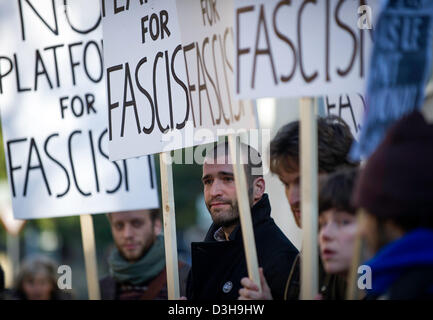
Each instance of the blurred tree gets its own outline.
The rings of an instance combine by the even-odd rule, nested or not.
[[[173,183],[175,203],[176,221],[176,226],[178,230],[184,230],[192,225],[196,224],[196,199],[202,192],[202,184],[201,180],[202,170],[200,165],[196,164],[173,164]],[[160,189],[161,184],[160,175],[160,170],[159,155],[155,155],[155,165],[157,174],[159,190],[159,196],[161,200]],[[181,151],[182,159],[185,159],[185,152],[191,152],[191,148],[180,150],[175,151],[180,153]]]

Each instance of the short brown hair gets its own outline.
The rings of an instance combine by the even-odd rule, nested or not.
[[[318,117],[317,122],[318,134],[319,172],[330,173],[336,170],[337,167],[344,166],[357,166],[358,164],[353,162],[348,159],[349,152],[354,139],[349,127],[345,121],[339,117],[332,115],[324,117]],[[278,174],[282,168],[291,171],[299,170],[299,147],[300,135],[299,130],[300,124],[298,120],[287,124],[280,129],[270,144],[270,169],[272,173]],[[293,165],[297,165],[296,169]]]
[[[319,215],[325,211],[333,208],[337,210],[346,212],[355,215],[356,209],[352,204],[351,200],[353,191],[358,173],[358,168],[343,167],[332,173],[321,178],[319,188]]]

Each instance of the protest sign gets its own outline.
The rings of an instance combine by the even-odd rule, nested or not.
[[[232,88],[234,76],[233,33],[233,12],[231,2],[213,1],[177,1],[172,0],[156,1],[128,2],[121,4],[115,1],[104,0],[102,4],[104,43],[104,61],[107,77],[109,120],[109,147],[110,159],[116,160],[184,148],[215,141],[220,128],[255,128],[255,116],[250,104],[235,101]]]
[[[327,115],[335,115],[341,117],[348,125],[352,133],[356,140],[358,140],[360,135],[363,120],[366,107],[365,97],[359,93],[357,94],[331,95],[324,98],[324,103],[325,111]]]
[[[234,100],[234,36],[233,28],[234,14],[233,1],[221,0],[183,0],[177,2],[177,8],[182,39],[190,101],[192,110],[199,108],[200,112],[200,120],[194,118],[194,112],[192,113],[194,124],[198,122],[205,127],[214,129],[228,127],[232,129],[247,129],[256,127],[251,105],[243,101]],[[249,277],[257,283],[260,289],[260,282],[256,248],[248,194],[248,188],[243,167],[235,158],[236,150],[239,150],[239,139],[235,139],[234,132],[227,133],[229,145],[233,163],[233,172],[236,186],[240,220],[248,272]],[[202,108],[210,113],[207,123],[202,122],[201,112]]]
[[[0,49],[0,102],[8,175],[12,196],[14,215],[17,219],[44,218],[158,207],[157,190],[152,157],[133,159],[116,163],[108,160],[107,134],[106,91],[102,58],[102,41],[101,18],[99,2],[47,0],[43,1],[1,1],[0,37],[2,45]]]
[[[359,92],[364,89],[364,83],[372,44],[371,29],[375,17],[379,9],[379,1],[339,1],[335,0],[317,1],[256,0],[235,0],[235,86],[237,98],[250,98],[296,96],[300,97]]]
[[[365,158],[371,155],[383,139],[387,131],[397,120],[415,110],[421,109],[424,103],[425,91],[428,81],[431,76],[433,36],[433,1],[394,1],[387,0],[381,13],[375,31],[375,41],[372,53],[366,96],[367,108],[365,124],[358,144],[355,144],[351,151],[351,155],[354,159]]]

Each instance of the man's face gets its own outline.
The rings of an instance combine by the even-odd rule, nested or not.
[[[211,215],[213,222],[217,225],[227,227],[236,224],[239,219],[239,215],[233,171],[233,168],[231,164],[210,164],[205,161],[203,165],[203,171],[202,180],[204,188],[204,196],[206,205]],[[221,159],[217,159],[217,163],[222,163]]]
[[[153,224],[149,212],[137,211],[129,211],[127,212],[118,212],[112,213],[110,218],[112,234],[117,248],[122,256],[129,262],[135,262],[141,258],[147,250],[151,247],[155,240],[157,235],[154,222]]]
[[[289,203],[297,226],[301,229],[301,222],[300,199],[300,175],[299,170],[295,170],[291,171],[292,170],[281,169],[278,174],[280,181],[284,184],[285,188],[285,192],[287,199]]]

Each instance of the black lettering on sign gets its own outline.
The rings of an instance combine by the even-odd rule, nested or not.
[[[201,9],[203,21],[203,25],[206,26],[206,20],[210,27],[211,26],[217,23],[220,19],[220,17],[216,7],[216,0],[200,0]]]
[[[100,14],[95,24],[91,27],[86,30],[81,30],[74,26],[73,25],[71,21],[68,12],[68,8],[71,6],[68,6],[67,0],[64,0],[65,11],[66,19],[71,29],[77,33],[82,34],[87,34],[95,30],[99,25],[101,21],[101,16]]]
[[[343,109],[344,109],[348,108],[351,114],[351,116],[355,129],[356,133],[358,130],[358,128],[353,110],[352,104],[350,99],[349,95],[346,95],[347,102],[344,103],[343,101],[343,97],[344,96],[340,95],[339,100],[339,118],[340,116],[341,118]]]
[[[202,125],[202,107],[201,92],[205,90],[207,98],[213,125],[215,125],[212,108],[207,87],[206,80],[204,72],[204,68],[203,61],[201,56],[199,47],[198,43],[196,43],[196,47],[197,75],[199,91],[198,90],[199,104],[200,126]],[[203,83],[202,84],[201,79],[203,79]]]
[[[155,58],[153,66],[153,77],[154,97],[154,101],[156,116],[156,118],[159,130],[163,133],[167,132],[169,128],[169,124],[164,128],[161,123],[159,115],[158,101],[157,96],[157,85],[156,87],[157,79],[157,71],[156,73],[158,61],[159,59],[164,57],[164,55],[162,52],[158,52],[155,57]]]
[[[337,25],[349,33],[351,37],[353,40],[353,52],[348,66],[345,70],[343,69],[338,68],[337,71],[338,74],[343,77],[347,75],[350,72],[354,65],[355,57],[356,59],[357,47],[357,39],[355,34],[348,25],[344,24],[340,19],[339,15],[340,13],[341,7],[345,0],[340,0],[335,9],[335,15],[334,15]]]
[[[17,90],[20,94],[20,92],[31,91],[31,88],[27,87],[28,88],[23,88],[21,87],[20,76],[19,76],[20,74],[18,64],[17,56],[18,55],[14,54],[15,72],[16,76]]]
[[[129,63],[125,63],[125,76],[123,97],[124,97],[123,103],[122,116],[121,131],[121,135],[119,136],[123,137],[124,135],[125,122],[126,114],[126,108],[132,106],[134,111],[135,121],[136,119],[137,132],[141,134],[141,128],[140,126],[138,114],[136,101],[133,86],[132,88],[132,83],[129,65]],[[128,89],[129,89],[131,100],[127,101]]]
[[[41,172],[47,191],[51,197],[51,193],[48,181],[46,175],[44,167],[43,167],[41,158],[36,144],[34,138],[30,138],[30,148],[28,154],[28,158],[26,170],[25,181],[24,185],[23,196],[25,197],[27,193],[27,189],[29,176],[31,170],[39,169]],[[34,166],[30,164],[32,161],[33,149],[35,153],[37,158],[38,164]]]
[[[64,44],[60,44],[58,45],[50,46],[43,49],[45,51],[52,50],[53,54],[54,64],[56,75],[56,83],[58,89],[60,86],[60,81],[58,65],[57,54],[57,53],[56,49],[64,47]]]
[[[309,83],[315,80],[318,76],[318,72],[316,71],[311,75],[310,76],[306,75],[305,71],[304,70],[302,51],[301,30],[301,18],[305,7],[308,3],[317,4],[317,0],[305,0],[301,6],[298,13],[297,24],[298,45],[299,55],[300,70],[303,78],[305,82]]]
[[[195,48],[195,44],[193,43],[191,43],[183,47],[184,57],[186,68],[186,73],[188,85],[189,98],[191,106],[191,108],[193,119],[193,124],[195,128],[196,126],[195,117],[193,104],[192,95],[192,91],[193,93],[196,89],[195,85],[191,83],[188,69],[189,71],[186,55],[187,57],[187,53]]]
[[[8,161],[9,175],[11,183],[13,197],[16,197],[15,187],[14,178],[14,171],[19,170],[23,167],[19,166],[14,166],[12,163],[12,152],[11,148],[12,144],[18,143],[25,142],[29,139],[26,138],[22,138],[22,139],[9,140],[6,144],[7,148]]]
[[[139,61],[135,67],[128,63],[107,68],[107,80],[109,116],[109,140],[113,140],[113,134],[112,111],[120,106],[120,102],[112,100],[112,73],[119,71],[125,71],[122,75],[124,78],[122,110],[122,114],[120,126],[120,138],[125,135],[126,112],[128,107],[133,107],[137,130],[137,134],[150,134],[155,129],[155,121],[161,133],[165,133],[169,130],[175,128],[180,129],[184,127],[189,117],[190,101],[188,98],[188,89],[185,83],[179,78],[174,67],[175,63],[176,57],[182,56],[182,46],[178,45],[172,54],[168,50],[156,53],[152,64],[148,66],[148,58],[144,57]],[[185,94],[186,110],[184,119],[180,122],[175,121],[173,106],[174,101],[172,95],[174,82],[180,86]],[[160,105],[158,102],[165,93],[168,103],[168,110],[169,119],[167,124],[162,123],[160,116]],[[149,69],[144,75],[152,74],[153,97],[149,88],[145,87],[142,81],[140,75],[144,70],[147,65]],[[144,95],[150,106],[150,112],[145,112],[145,107],[140,105],[140,101],[138,98],[136,93]],[[158,90],[158,78],[164,75],[168,89],[163,91]],[[139,114],[146,118],[150,116],[150,123],[149,127],[141,127],[142,123],[139,118]],[[163,66],[158,67],[158,63],[163,63],[165,68],[164,73],[162,72]],[[132,78],[131,70],[135,72]],[[135,91],[137,85],[138,91]],[[160,91],[160,96],[157,95]]]
[[[169,18],[168,12],[165,9],[159,12],[159,16],[155,13],[151,14],[149,19],[149,15],[144,16],[141,20],[141,25],[142,43],[145,43],[146,38],[145,36],[148,32],[153,41],[160,39],[164,39],[165,34],[168,38],[171,34],[171,33],[167,26]]]
[[[223,68],[226,87],[227,97],[229,104],[230,111],[232,122],[233,120],[232,99],[230,87],[228,82],[227,69],[228,68],[233,74],[233,68],[229,62],[228,59],[226,49],[227,37],[229,33],[229,29],[226,29],[224,35],[224,43],[221,39],[221,37],[219,34],[219,39],[221,54],[223,61]],[[233,37],[233,33],[231,33],[232,35],[232,39]]]
[[[236,92],[239,93],[240,91],[240,80],[241,68],[240,59],[241,55],[249,54],[250,52],[250,48],[241,48],[240,45],[240,34],[242,33],[240,30],[240,15],[243,14],[253,11],[254,11],[254,6],[247,6],[249,7],[244,7],[236,9],[236,23],[237,29],[236,27],[237,32],[236,53],[237,63],[237,67]]]
[[[340,95],[338,99],[338,103],[331,103],[329,98],[327,95],[325,99],[327,114],[334,114],[332,113],[338,114],[338,116],[344,119],[349,123],[346,119],[342,117],[343,112],[346,108],[350,112],[351,120],[356,134],[360,129],[361,127],[357,120],[355,116],[353,99],[351,99],[349,95],[344,95]],[[363,108],[364,112],[366,108],[365,100],[361,94],[357,94],[361,101]],[[335,112],[331,111],[335,108]],[[345,96],[345,101],[343,100]]]
[[[111,67],[107,68],[107,74],[106,76],[107,80],[108,100],[108,104],[109,130],[109,141],[112,141],[112,110],[118,107],[119,107],[119,102],[116,102],[112,103],[111,96],[111,78],[110,76],[113,72],[122,70],[124,66],[120,65],[118,65]]]
[[[80,65],[80,62],[76,61],[74,61],[72,52],[72,48],[78,46],[80,46],[84,43],[82,42],[75,42],[77,43],[72,43],[68,45],[69,54],[69,58],[71,69],[72,81],[74,86],[76,85],[75,68]]]
[[[177,123],[175,128],[180,130],[180,129],[184,128],[187,120],[188,120],[189,116],[190,103],[188,97],[188,90],[185,84],[177,75],[174,68],[175,60],[178,53],[182,51],[182,46],[178,45],[174,51],[172,56],[171,63],[171,69],[172,75],[175,80],[176,83],[183,89],[185,93],[186,103],[186,113],[185,118],[182,123]]]
[[[70,109],[74,117],[78,118],[84,115],[84,114],[89,115],[93,113],[97,113],[94,107],[95,100],[95,96],[91,93],[86,93],[83,98],[77,95],[73,96],[71,100],[70,99],[70,104],[67,104],[69,100],[69,96],[60,97],[59,102],[60,106],[61,118],[64,119],[65,117],[65,110]]]
[[[122,182],[122,174],[121,170],[119,166],[116,162],[112,161],[110,161],[115,167],[118,173],[119,177],[119,181],[117,185],[112,189],[108,189],[104,191],[108,194],[112,194],[116,192],[120,189]],[[107,154],[103,151],[102,146],[103,138],[104,136],[107,132],[107,130],[104,130],[100,137],[99,136],[98,145],[99,151],[102,156],[108,160],[109,160],[109,158]]]
[[[152,98],[148,91],[142,86],[139,80],[138,74],[142,65],[147,62],[147,57],[143,57],[139,62],[136,67],[135,74],[135,80],[138,88],[141,93],[145,95],[145,96],[149,102],[151,110],[151,124],[149,128],[143,127],[142,130],[145,134],[150,134],[153,130],[155,122],[155,109]]]
[[[280,31],[278,30],[277,25],[277,15],[279,10],[284,6],[290,6],[292,1],[288,0],[284,0],[279,2],[277,6],[275,8],[273,14],[273,28],[278,38],[281,40],[289,46],[291,50],[291,54],[293,58],[293,66],[289,74],[287,75],[281,75],[280,78],[281,82],[286,83],[284,82],[289,82],[293,77],[295,73],[297,64],[296,49],[292,41]]]
[[[62,138],[59,133],[53,133],[48,136],[43,143],[44,158],[34,138],[24,138],[6,141],[8,168],[13,198],[22,191],[22,196],[26,197],[29,192],[30,179],[36,179],[35,175],[39,170],[44,183],[45,188],[50,197],[55,195],[56,198],[62,198],[68,195],[72,189],[71,176],[77,191],[84,197],[88,197],[96,193],[104,192],[108,194],[113,194],[120,190],[123,180],[122,168],[115,162],[109,161],[109,158],[102,148],[103,139],[109,130],[105,129],[99,136],[97,141],[92,129],[85,133],[80,130],[75,130],[65,137],[67,140],[67,148],[66,152],[68,164],[66,165],[53,155],[53,149],[57,143],[63,146],[65,145]],[[77,166],[79,158],[74,158],[75,146],[83,142],[88,141],[90,148],[89,160],[91,158],[92,172],[80,172],[81,176],[93,175],[95,184],[93,188],[90,184],[85,187],[93,189],[86,192],[78,182]],[[113,165],[118,174],[118,181],[113,189],[108,188],[101,183],[99,175],[100,159],[97,157],[99,154]],[[57,190],[53,190],[48,181],[54,179],[59,180],[59,175],[45,169],[47,164],[44,159],[47,159],[56,165],[63,173],[65,177],[65,184],[59,186]],[[123,161],[123,167],[125,174],[125,191],[129,191],[129,182],[128,177],[127,162]],[[25,157],[18,158],[16,152],[19,144],[21,144],[21,150],[26,150],[27,153]],[[24,179],[20,179],[18,189],[16,175],[20,170],[24,170]],[[17,163],[20,159],[23,163]],[[53,176],[49,180],[49,174]],[[79,141],[80,137],[85,140]],[[37,188],[41,188],[38,184]]]
[[[66,82],[66,78],[71,74],[71,79],[74,86],[83,80],[78,75],[82,76],[86,79],[93,83],[99,83],[103,77],[102,47],[95,40],[90,40],[85,43],[81,42],[77,42],[68,44],[56,44],[43,48],[34,50],[34,58],[29,56],[29,52],[14,53],[12,57],[0,56],[0,94],[2,94],[4,86],[5,80],[14,81],[10,78],[15,72],[16,88],[18,93],[30,91],[36,91],[40,89],[41,83],[46,84],[45,89],[52,90],[55,88],[60,88],[62,84]],[[22,70],[20,67],[22,60],[27,61],[33,58],[33,69]],[[69,64],[70,70],[59,67],[59,56],[69,60]],[[29,75],[29,83],[23,86],[22,75]],[[90,56],[95,56],[91,53],[96,53],[97,59],[90,60]],[[49,65],[52,65],[54,71],[50,73]],[[81,65],[84,72],[78,72]]]
[[[59,166],[64,172],[66,176],[67,180],[67,186],[65,191],[56,195],[57,198],[60,198],[66,195],[70,189],[70,178],[68,172],[64,166],[48,152],[48,144],[51,139],[55,137],[59,137],[59,133],[52,133],[45,141],[44,146],[44,150],[48,158]]]
[[[325,32],[326,36],[325,45],[325,68],[326,82],[330,82],[331,78],[330,77],[330,0],[326,0],[326,25]]]
[[[81,189],[79,185],[77,180],[75,168],[73,159],[72,154],[72,139],[75,135],[79,134],[83,134],[81,130],[74,130],[70,135],[68,139],[68,154],[70,162],[72,173],[72,175],[74,182],[75,185],[80,194],[81,194],[86,197],[93,195],[90,193],[92,192],[86,192]]]
[[[3,78],[7,76],[12,72],[13,68],[13,63],[11,59],[5,56],[0,56],[0,94],[3,94]],[[2,61],[6,61],[9,65],[8,69],[7,67],[6,70],[8,71],[3,71],[2,66],[3,65]]]
[[[215,33],[212,38],[212,52],[214,72],[215,76],[217,90],[216,88],[220,109],[220,118],[218,119],[221,119],[221,114],[224,120],[224,121],[227,125],[230,124],[230,118],[227,118],[225,114],[222,101],[221,90],[217,69],[216,58],[216,52],[215,43],[217,43],[218,39],[217,35]],[[221,54],[220,52],[221,57],[223,66],[225,66],[224,61],[224,56],[223,56],[221,48],[220,47]],[[229,101],[230,103],[230,98]]]
[[[102,79],[103,75],[103,66],[102,53],[98,45],[95,41],[91,41],[87,42],[84,48],[83,57],[83,62],[84,70],[89,80],[90,80],[95,83],[99,83]],[[99,59],[100,72],[94,77],[90,74],[88,70],[87,51],[89,48],[91,44],[95,49],[98,55]]]
[[[45,75],[46,78],[49,86],[52,90],[53,87],[50,79],[48,74],[44,63],[40,55],[39,50],[36,50],[36,56],[35,54],[36,59],[35,66],[34,88],[35,91],[37,91],[38,77],[41,75]],[[39,71],[39,65],[43,66],[42,67],[42,71]]]
[[[222,108],[222,104],[220,94],[217,88],[216,87],[215,83],[210,74],[207,67],[205,56],[206,56],[205,51],[206,46],[210,41],[208,37],[206,37],[203,42],[202,45],[202,53],[204,65],[204,69],[206,73],[206,75],[209,80],[217,98],[219,114],[219,117],[214,120],[217,125],[220,124],[222,116],[222,111],[221,113]]]
[[[168,93],[169,105],[170,126],[171,130],[172,129],[174,128],[173,117],[172,95],[171,92],[170,72],[170,66],[169,61],[168,52],[166,49],[165,53],[166,69],[166,76]]]
[[[268,30],[267,28],[267,24],[264,12],[264,6],[263,3],[260,7],[259,19],[257,27],[255,47],[253,63],[253,68],[251,84],[251,88],[255,88],[255,78],[257,66],[257,55],[263,55],[268,56],[270,64],[275,85],[277,84],[277,80],[274,62],[272,54],[271,47]],[[263,27],[263,30],[266,42],[266,47],[262,49],[259,49],[259,46],[261,31]]]
[[[28,6],[33,12],[51,32],[57,36],[59,35],[59,31],[57,19],[57,14],[55,4],[55,0],[51,0],[52,6],[52,14],[54,21],[54,27],[50,26],[50,25],[40,14],[35,8],[32,4],[30,0],[18,0],[18,4],[20,16],[21,29],[22,39],[24,41],[26,40],[25,33],[25,27],[23,9],[23,2],[28,5]]]
[[[90,129],[89,132],[89,139],[90,143],[92,160],[94,173],[96,188],[96,192],[99,193],[100,191],[99,187],[99,183],[97,167],[96,161],[94,144],[93,139],[92,131]]]

